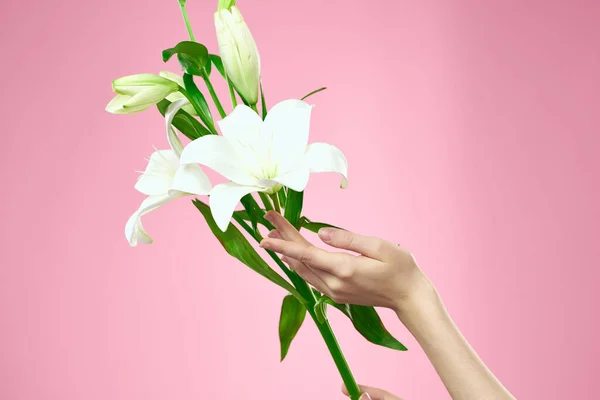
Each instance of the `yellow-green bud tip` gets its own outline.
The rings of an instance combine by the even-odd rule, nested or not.
[[[236,2],[236,0],[219,0],[218,3],[218,10],[226,9],[230,9],[231,7],[235,6]]]

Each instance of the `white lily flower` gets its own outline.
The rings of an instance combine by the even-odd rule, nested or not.
[[[252,192],[274,193],[285,186],[297,191],[302,191],[306,187],[310,172],[337,172],[343,176],[341,187],[347,187],[347,161],[342,152],[335,146],[325,143],[308,143],[310,117],[312,106],[301,100],[286,100],[275,105],[270,111],[264,121],[250,108],[244,105],[237,106],[233,112],[218,123],[223,136],[207,135],[195,140],[187,145],[182,153],[181,160],[182,165],[198,163],[207,166],[227,178],[231,182],[216,185],[210,193],[210,204],[213,216],[220,229],[224,231],[227,227],[237,204],[242,197]]]
[[[160,71],[159,74],[162,77],[170,80],[177,83],[180,87],[184,88],[185,87],[182,76],[168,71]],[[167,100],[173,103],[174,102],[181,99],[187,99],[180,91],[175,91],[177,92],[172,93],[166,97],[166,101]],[[188,102],[182,109],[193,116],[197,116],[197,113],[193,105]]]
[[[221,8],[214,15],[214,19],[220,55],[227,75],[237,90],[244,98],[248,103],[252,105],[257,103],[259,90],[260,78],[260,58],[256,44],[249,29],[237,7],[234,5],[229,8]]]
[[[197,164],[180,165],[180,158],[183,146],[171,124],[175,115],[182,107],[188,103],[187,99],[182,99],[174,102],[170,105],[165,114],[167,134],[171,149],[167,150],[157,150],[151,156],[147,166],[135,185],[135,189],[148,196],[141,204],[137,211],[130,217],[125,226],[125,234],[130,246],[136,246],[138,242],[149,244],[153,241],[144,229],[141,220],[142,216],[177,198],[190,195],[206,195],[210,193],[212,186],[207,176]]]
[[[138,74],[120,78],[113,81],[113,90],[118,94],[109,103],[106,108],[106,111],[116,114],[130,114],[140,112],[159,102],[164,99],[169,95],[179,90],[179,85],[171,80],[152,74]]]

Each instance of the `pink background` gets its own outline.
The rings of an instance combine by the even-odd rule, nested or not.
[[[380,235],[409,247],[439,290],[458,325],[489,366],[519,399],[597,399],[598,322],[600,237],[599,222],[600,43],[598,2],[498,1],[240,1],[240,6],[257,40],[263,61],[264,83],[270,105],[326,85],[330,89],[316,96],[312,138],[340,145],[350,162],[350,185],[347,191],[338,190],[336,175],[315,175],[309,186],[305,211],[310,218],[336,223],[362,233]],[[163,70],[159,51],[187,38],[176,1],[114,0],[92,1],[55,0],[51,1],[2,1],[0,12],[3,141],[0,150],[0,398],[10,400],[308,399],[339,399],[340,379],[314,326],[307,320],[283,365],[278,362],[277,322],[283,291],[226,256],[188,200],[177,201],[145,218],[145,225],[157,242],[152,246],[129,249],[123,234],[124,223],[143,198],[132,187],[153,146],[166,147],[161,117],[153,111],[133,116],[115,116],[104,112],[112,79],[123,75]],[[331,311],[333,324],[355,374],[361,382],[383,387],[408,399],[443,399],[449,397],[415,342],[388,311],[382,312],[388,326],[411,350],[403,354],[371,345],[354,332],[348,321]],[[197,37],[215,51],[212,17],[217,1],[191,0],[189,6]]]

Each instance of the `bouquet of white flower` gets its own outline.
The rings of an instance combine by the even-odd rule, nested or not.
[[[283,300],[279,326],[281,361],[285,358],[291,343],[308,313],[316,324],[325,341],[352,399],[359,399],[360,392],[327,319],[326,308],[329,304],[350,318],[355,328],[370,342],[397,350],[407,350],[385,328],[374,308],[349,304],[340,304],[311,287],[273,252],[265,251],[285,275],[280,275],[270,267],[248,240],[262,241],[259,225],[271,230],[273,226],[264,215],[271,210],[281,213],[296,229],[304,228],[315,232],[331,225],[311,221],[301,214],[304,191],[311,172],[335,172],[342,175],[341,188],[347,186],[347,160],[339,148],[325,143],[308,143],[309,126],[312,106],[303,100],[324,88],[312,92],[302,98],[282,101],[267,111],[261,83],[259,52],[249,29],[233,0],[220,0],[214,18],[220,55],[210,54],[205,46],[195,40],[185,6],[187,0],[178,0],[190,38],[162,52],[165,63],[176,55],[183,72],[183,77],[167,72],[127,76],[115,80],[112,87],[117,94],[106,108],[110,113],[127,114],[140,112],[155,105],[165,118],[166,134],[170,149],[156,151],[150,156],[148,165],[134,187],[147,197],[126,223],[125,234],[130,246],[153,243],[140,222],[142,216],[177,198],[185,196],[209,196],[209,205],[197,198],[192,200],[213,233],[229,254],[289,293]],[[228,84],[233,109],[228,115],[211,83],[215,69]],[[195,82],[196,77],[202,79],[220,117],[218,133],[206,98]],[[201,166],[213,169],[229,181],[213,186]],[[185,136],[191,141],[184,147],[178,134]],[[258,193],[262,206],[252,194]],[[235,211],[239,202],[244,210]],[[261,108],[258,112],[259,94]]]

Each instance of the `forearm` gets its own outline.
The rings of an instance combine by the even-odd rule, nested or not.
[[[396,311],[400,319],[418,341],[442,380],[453,400],[509,400],[514,398],[495,377],[478,356],[463,336],[450,317],[437,293],[431,284],[426,282],[415,296],[397,307]]]

